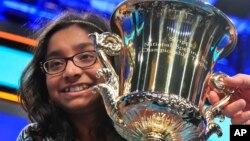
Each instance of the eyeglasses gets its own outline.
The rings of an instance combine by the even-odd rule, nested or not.
[[[97,55],[95,51],[86,51],[74,55],[70,57],[64,58],[55,58],[47,60],[44,62],[40,62],[41,67],[46,73],[51,75],[58,74],[64,71],[67,65],[68,60],[71,60],[74,64],[75,65],[81,68],[84,68],[92,66],[96,62],[97,58]]]

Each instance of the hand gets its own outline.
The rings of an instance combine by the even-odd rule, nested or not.
[[[227,116],[231,118],[232,125],[233,124],[246,124],[250,125],[250,75],[242,74],[238,74],[232,77],[228,77],[224,78],[224,82],[226,86],[236,89],[236,93],[233,94],[230,99],[226,106],[223,107],[223,113]],[[208,96],[208,100],[209,100],[211,104],[214,104],[220,100],[221,98],[220,94],[214,91],[211,91]]]

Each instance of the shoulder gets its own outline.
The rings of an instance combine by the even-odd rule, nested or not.
[[[31,123],[27,125],[20,131],[20,132],[16,140],[17,141],[34,141],[36,140],[34,136],[31,135],[32,130],[33,131],[36,131],[38,128],[38,124],[36,123]],[[53,139],[49,138],[47,138],[41,137],[43,141],[53,141]]]
[[[27,125],[21,130],[21,131],[18,136],[16,141],[32,141],[33,139],[31,135],[30,136],[30,131],[33,130],[35,130],[37,128],[37,124],[36,123],[32,123]]]

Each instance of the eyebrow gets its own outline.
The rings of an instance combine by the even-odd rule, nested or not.
[[[85,47],[92,46],[93,46],[95,45],[91,42],[84,42],[86,43],[81,43],[73,47],[75,50],[90,50]]]
[[[91,42],[84,42],[86,43],[81,43],[74,46],[73,47],[74,50],[79,51],[89,51],[90,49],[86,48],[89,46],[93,46],[95,45]],[[62,54],[61,55],[60,50],[55,50],[46,55],[46,59],[47,59],[53,56],[61,56]],[[92,50],[94,49],[91,49],[91,51]]]

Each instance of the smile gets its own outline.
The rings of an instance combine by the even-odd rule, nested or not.
[[[90,86],[85,84],[81,84],[83,85],[71,86],[64,89],[63,88],[63,92],[78,92],[89,88]]]

